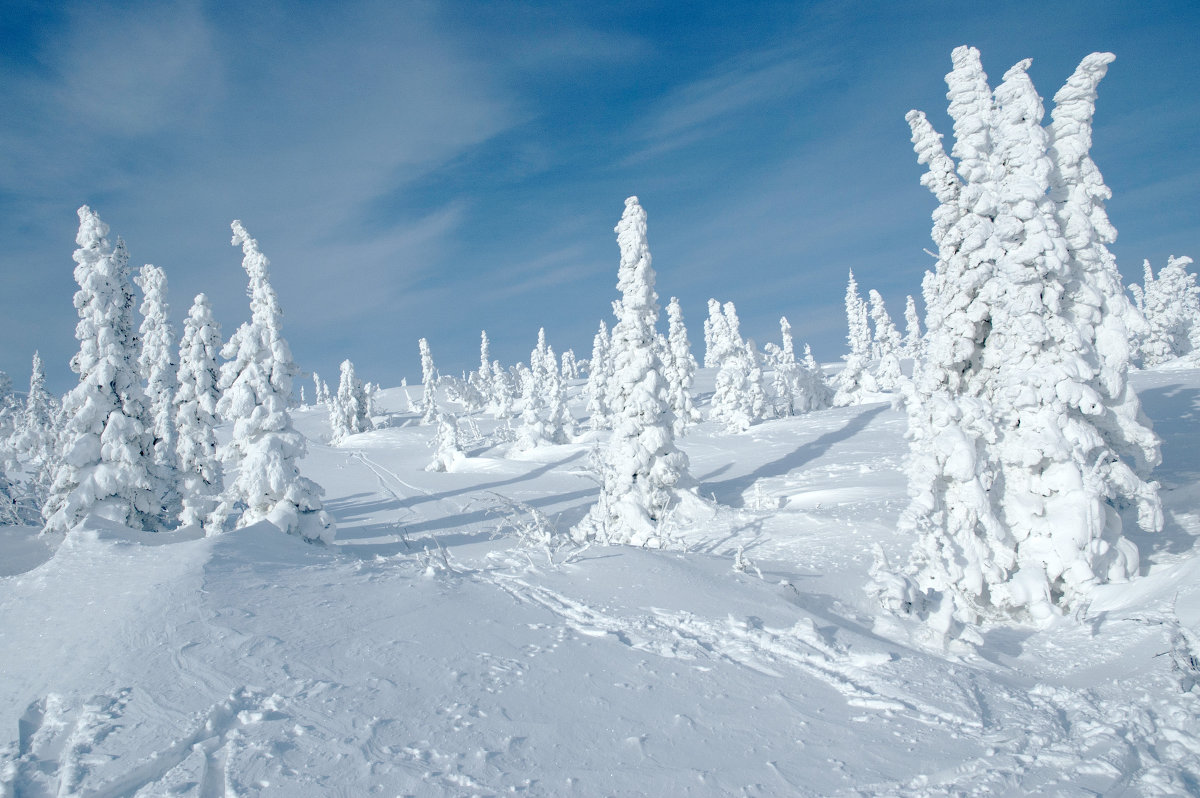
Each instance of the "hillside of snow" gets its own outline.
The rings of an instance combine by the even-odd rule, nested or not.
[[[700,525],[665,524],[665,549],[571,545],[566,534],[599,493],[589,462],[596,434],[513,457],[487,414],[470,417],[479,432],[451,473],[427,473],[433,427],[420,425],[403,388],[381,392],[379,429],[330,445],[327,409],[306,407],[293,414],[310,451],[301,469],[321,486],[339,532],[332,545],[310,545],[265,523],[221,535],[151,534],[94,522],[53,544],[28,527],[0,527],[0,795],[7,796],[645,795],[1176,795],[1200,793],[1200,555],[1200,371],[1160,369],[1133,375],[1147,413],[1164,442],[1160,480],[1167,523],[1158,536],[1127,532],[1143,552],[1140,579],[1098,588],[1088,608],[1043,628],[985,627],[982,647],[953,654],[922,649],[899,620],[884,620],[866,589],[876,549],[902,562],[911,545],[894,530],[906,500],[904,416],[887,404],[858,405],[765,422],[735,435],[705,421],[679,440],[712,511]],[[710,369],[697,380],[703,402],[714,385]]]

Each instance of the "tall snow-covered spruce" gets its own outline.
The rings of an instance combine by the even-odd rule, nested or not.
[[[223,513],[216,513],[224,485],[215,432],[218,421],[217,406],[220,395],[217,356],[221,348],[221,333],[206,295],[202,293],[196,296],[185,320],[179,355],[178,390],[174,398],[174,414],[178,430],[176,447],[181,499],[180,524],[197,524],[209,531],[219,531],[223,523]]]
[[[923,113],[908,114],[918,160],[930,167],[922,181],[939,199],[933,234],[940,261],[926,285],[926,337],[905,397],[909,418],[909,482],[912,501],[901,523],[918,538],[909,564],[897,574],[882,560],[878,565],[876,586],[886,606],[920,615],[935,640],[974,639],[973,624],[986,621],[1043,622],[1077,606],[1095,584],[1126,579],[1137,573],[1138,551],[1122,534],[1121,506],[1137,505],[1139,526],[1152,531],[1162,524],[1155,484],[1143,481],[1121,456],[1135,440],[1148,464],[1158,458],[1148,429],[1133,429],[1125,358],[1098,353],[1097,339],[1115,309],[1097,298],[1106,292],[1081,252],[1084,236],[1065,237],[1051,179],[1057,172],[1062,186],[1071,183],[1066,147],[1055,151],[1042,124],[1043,108],[1022,61],[1008,71],[993,95],[975,49],[961,46],[953,52],[954,70],[946,77],[956,140],[950,159]],[[1069,151],[1076,164],[1082,139]]]
[[[74,275],[80,287],[73,299],[80,318],[75,333],[81,347],[70,363],[81,381],[64,397],[60,455],[50,492],[42,512],[47,532],[65,533],[92,512],[111,521],[139,529],[158,528],[160,486],[154,468],[153,441],[137,366],[138,348],[133,323],[134,296],[124,244],[108,245],[109,228],[89,206],[80,207]]]
[[[845,295],[845,308],[847,317],[849,353],[843,357],[846,365],[837,376],[834,404],[838,406],[852,405],[860,402],[864,391],[874,391],[875,385],[868,369],[871,356],[871,339],[867,305],[858,292],[858,284],[850,270]]]
[[[697,501],[686,455],[675,446],[673,414],[656,332],[658,309],[654,275],[646,233],[646,214],[635,197],[629,197],[616,230],[620,259],[617,287],[622,297],[614,306],[617,317],[611,340],[612,377],[607,397],[612,416],[613,433],[600,455],[601,492],[597,503],[574,529],[576,538],[635,545],[660,546],[664,543],[662,524],[675,507]]]
[[[153,424],[154,444],[154,462],[162,488],[161,495],[162,518],[165,523],[173,523],[180,512],[176,444],[177,437],[174,400],[178,387],[178,366],[175,333],[169,319],[169,307],[166,300],[167,278],[162,268],[148,264],[143,266],[135,281],[144,294],[140,310],[143,318],[140,328],[141,348],[138,364],[145,386],[148,410]]]
[[[232,245],[243,247],[243,266],[249,278],[251,320],[238,328],[221,352],[227,361],[221,368],[222,395],[217,408],[222,417],[233,424],[231,441],[222,448],[222,460],[237,473],[226,492],[227,502],[243,511],[236,525],[242,527],[266,520],[288,533],[315,541],[332,541],[336,528],[319,500],[323,490],[314,482],[300,475],[296,463],[307,453],[304,437],[294,429],[288,408],[296,369],[289,347],[281,332],[282,312],[269,279],[267,259],[239,221],[232,222]]]

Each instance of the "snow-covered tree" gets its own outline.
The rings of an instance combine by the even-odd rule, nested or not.
[[[356,376],[352,362],[347,358],[340,366],[339,388],[330,406],[330,423],[333,443],[337,443],[343,440],[346,436],[367,431],[374,428],[368,410],[368,399],[364,385]]]
[[[921,327],[915,301],[912,295],[907,295],[904,315],[906,328],[902,352],[903,357],[913,359],[920,357],[921,343]]]
[[[494,382],[490,352],[490,343],[486,331],[481,331],[480,358],[480,365],[479,369],[470,373],[467,378],[467,382],[473,390],[473,396],[479,404],[479,409],[494,404]]]
[[[692,485],[687,456],[674,445],[674,421],[657,343],[658,304],[654,288],[655,279],[646,234],[646,215],[635,196],[625,201],[625,210],[615,230],[621,255],[617,287],[621,294],[612,340],[613,378],[609,384],[609,402],[613,416],[613,432],[600,457],[601,489],[599,500],[574,530],[576,538],[637,545],[662,545],[660,525]]]
[[[954,50],[954,69],[947,77],[958,167],[956,178],[935,132],[919,111],[908,115],[919,160],[931,166],[924,182],[943,204],[934,216],[939,259],[934,277],[927,283],[926,347],[905,397],[909,415],[909,479],[912,502],[901,523],[918,538],[911,561],[899,576],[888,574],[879,580],[880,593],[890,608],[914,612],[926,620],[936,639],[971,635],[970,625],[983,620],[1010,619],[1041,622],[1075,606],[1096,583],[1125,580],[1137,572],[1137,548],[1123,536],[1120,509],[1126,502],[1137,506],[1139,526],[1153,530],[1162,524],[1155,483],[1144,482],[1122,458],[1113,431],[1115,405],[1096,385],[1107,377],[1125,378],[1119,358],[1107,363],[1121,373],[1107,376],[1095,343],[1103,311],[1089,323],[1078,310],[1086,292],[1100,293],[1061,229],[1050,183],[1054,165],[1040,99],[1027,75],[1027,59],[1010,69],[993,95],[974,49],[964,47]]]
[[[438,384],[438,377],[428,342],[425,338],[421,338],[418,343],[421,363],[423,390],[420,408],[422,418],[421,423],[430,424],[435,421],[437,412],[436,395]]]
[[[1117,436],[1128,440],[1123,444],[1112,438],[1121,454],[1134,456],[1139,463],[1145,464],[1147,450],[1157,451],[1157,441],[1140,418],[1140,403],[1124,379],[1132,355],[1130,341],[1146,336],[1146,319],[1129,301],[1114,257],[1107,247],[1116,240],[1117,231],[1108,219],[1104,204],[1112,195],[1090,154],[1097,87],[1115,56],[1109,53],[1094,53],[1086,57],[1056,95],[1048,132],[1051,165],[1050,194],[1076,277],[1068,285],[1069,314],[1076,319],[1083,337],[1093,339],[1100,362],[1099,374],[1091,384],[1105,396],[1105,403],[1113,410]]]
[[[871,356],[871,337],[868,322],[868,308],[858,292],[858,286],[852,271],[850,271],[845,296],[845,305],[848,327],[847,338],[850,350],[843,358],[845,365],[837,377],[834,403],[838,406],[852,405],[860,401],[864,390],[875,391],[874,381],[868,370]]]
[[[681,308],[677,298],[672,297],[667,307],[668,327],[666,368],[671,405],[675,418],[675,435],[681,435],[687,427],[700,419],[699,411],[695,408],[691,396],[691,390],[697,368],[697,363],[691,352]]]
[[[323,385],[322,381],[318,373],[315,370],[312,375],[314,386],[314,405],[318,406],[324,403],[326,399],[325,393],[322,389]]]
[[[546,353],[543,388],[545,399],[549,435],[555,443],[567,443],[573,433],[573,421],[567,406],[567,386],[561,371],[560,363],[552,347],[548,345]]]
[[[44,365],[39,353],[35,351],[32,358],[29,389],[17,427],[11,440],[13,448],[21,453],[35,474],[41,474],[44,481],[38,494],[38,508],[44,500],[52,473],[44,473],[52,466],[56,456],[57,420],[61,411],[58,400],[46,388]]]
[[[902,355],[903,342],[886,309],[883,298],[874,288],[869,293],[870,316],[874,327],[874,356],[879,360],[874,372],[877,390],[886,392],[895,390],[901,378],[900,359]]]
[[[154,472],[153,441],[137,366],[138,344],[133,325],[134,294],[128,267],[128,256],[122,242],[111,248],[108,242],[108,228],[88,206],[79,208],[75,278],[80,287],[73,300],[80,319],[75,330],[80,349],[70,364],[81,380],[64,398],[59,462],[43,512],[47,532],[66,533],[91,512],[112,521],[138,529],[157,528],[160,489]]]
[[[589,424],[593,430],[602,429],[610,425],[610,410],[607,400],[608,386],[612,378],[611,341],[607,326],[602,319],[598,331],[594,337],[590,368],[586,390],[588,398],[587,409],[590,419]]]
[[[21,410],[21,405],[14,393],[12,378],[5,372],[0,370],[0,450],[4,447],[10,438],[15,432],[18,426]]]
[[[453,471],[456,464],[465,458],[460,442],[457,420],[454,416],[443,412],[437,412],[435,420],[435,437],[432,444],[435,450],[434,458],[426,467],[425,471],[436,472]]]
[[[1155,276],[1148,260],[1144,264],[1144,282],[1135,296],[1140,296],[1140,308],[1145,321],[1145,329],[1137,340],[1143,366],[1152,367],[1176,358],[1200,354],[1200,289],[1197,285],[1196,275],[1186,269],[1192,262],[1192,258],[1171,256],[1166,266]]]
[[[220,327],[214,318],[208,297],[202,293],[196,296],[185,320],[179,351],[178,389],[174,399],[174,416],[178,431],[176,448],[181,498],[180,523],[184,525],[198,524],[208,531],[220,531],[224,522],[224,511],[218,512],[224,485],[215,432],[218,423],[217,406],[220,394],[217,358],[222,345]]]
[[[805,343],[804,350],[804,356],[801,362],[801,388],[796,391],[795,404],[797,412],[807,412],[815,410],[825,409],[832,406],[834,401],[834,390],[828,382],[820,365],[816,362],[809,345]]]
[[[521,425],[518,431],[514,451],[526,451],[540,446],[566,443],[569,418],[566,410],[565,387],[562,381],[556,356],[547,342],[544,327],[539,330],[537,345],[531,353],[528,373],[522,380],[522,402]]]
[[[164,523],[173,523],[180,513],[176,448],[177,439],[174,401],[178,386],[178,365],[175,333],[169,319],[169,307],[166,300],[167,282],[165,272],[160,268],[146,263],[135,280],[144,295],[140,310],[143,318],[140,328],[141,348],[138,362],[139,370],[146,388],[147,406],[153,426],[154,442],[154,459],[162,489],[161,514]]]
[[[288,407],[296,370],[289,347],[282,334],[282,312],[269,279],[269,262],[239,220],[232,223],[232,244],[243,248],[243,266],[249,278],[251,320],[239,327],[221,351],[227,362],[221,367],[220,384],[223,391],[216,410],[233,425],[231,440],[221,449],[222,459],[237,474],[225,493],[230,506],[243,508],[237,526],[242,527],[266,520],[286,532],[314,541],[330,542],[336,534],[332,519],[323,509],[320,499],[323,491],[315,482],[300,475],[297,464],[307,451],[304,437],[294,429]]]
[[[730,339],[728,327],[719,301],[714,298],[710,298],[707,303],[708,315],[703,325],[705,345],[705,354],[703,364],[705,368],[719,368],[724,357],[734,349]]]
[[[568,349],[561,354],[560,373],[563,379],[567,381],[575,380],[579,378],[580,374],[579,366],[573,349]]]

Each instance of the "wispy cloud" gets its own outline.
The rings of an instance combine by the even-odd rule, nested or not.
[[[712,75],[677,88],[660,101],[640,134],[646,146],[631,159],[640,160],[685,146],[744,122],[740,117],[756,112],[764,106],[790,99],[828,77],[830,68],[816,59],[785,51],[771,50],[725,64]]]

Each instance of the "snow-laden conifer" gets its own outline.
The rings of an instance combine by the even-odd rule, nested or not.
[[[314,482],[300,475],[297,463],[307,453],[304,437],[294,429],[288,407],[296,370],[289,347],[281,332],[282,312],[269,279],[269,262],[239,220],[232,223],[232,244],[243,248],[243,266],[249,278],[251,319],[239,327],[221,351],[227,362],[221,367],[220,382],[222,393],[216,410],[233,425],[231,440],[221,448],[222,459],[236,475],[227,488],[226,498],[230,506],[242,509],[237,525],[242,528],[265,519],[289,534],[296,534],[308,540],[330,542],[336,531],[320,500],[323,490]]]
[[[610,410],[607,400],[608,386],[612,376],[612,367],[610,347],[611,343],[607,326],[602,319],[593,341],[593,347],[586,390],[587,396],[587,410],[589,417],[589,426],[594,430],[606,428],[610,423]]]
[[[31,503],[27,514],[31,522],[39,518],[49,492],[57,461],[57,427],[60,414],[59,402],[45,387],[44,365],[39,353],[35,351],[32,360],[29,390],[15,430],[10,442],[10,447],[14,453],[19,453],[25,464],[29,477],[25,492]]]
[[[518,431],[514,451],[526,451],[542,446],[566,442],[566,431],[564,427],[567,416],[565,405],[565,392],[556,358],[546,339],[544,328],[539,329],[537,345],[531,353],[528,373],[522,379],[522,402],[521,425]]]
[[[421,338],[418,343],[422,374],[423,391],[420,408],[422,418],[421,423],[430,424],[435,421],[437,411],[436,396],[438,384],[437,372],[428,342],[425,338]]]
[[[601,488],[599,500],[574,530],[577,538],[638,545],[663,545],[661,522],[692,486],[687,457],[675,447],[671,407],[657,346],[656,326],[658,311],[655,280],[646,234],[646,215],[635,196],[625,201],[625,210],[615,230],[621,255],[617,286],[621,294],[612,340],[613,378],[610,383],[609,401],[613,416],[613,433],[599,457]]]
[[[453,471],[456,464],[464,459],[465,455],[461,447],[457,420],[453,415],[438,411],[435,417],[435,435],[432,445],[435,450],[434,459],[426,466],[425,471],[436,472]]]
[[[561,370],[561,365],[552,346],[547,345],[545,364],[543,388],[545,400],[547,423],[549,436],[554,443],[567,443],[573,434],[573,420],[568,409],[567,386]]]
[[[1200,289],[1197,285],[1196,275],[1186,269],[1192,262],[1192,258],[1171,256],[1166,266],[1155,275],[1148,260],[1144,264],[1144,281],[1140,289],[1142,310],[1146,321],[1146,328],[1138,343],[1143,365],[1152,367],[1180,357],[1193,356],[1200,352]]]
[[[1106,246],[1116,241],[1117,231],[1107,217],[1104,202],[1112,196],[1090,154],[1097,87],[1114,57],[1111,53],[1093,53],[1085,57],[1065,84],[1055,95],[1049,128],[1050,192],[1058,225],[1064,237],[1072,274],[1066,298],[1068,315],[1075,320],[1082,337],[1093,345],[1098,362],[1087,384],[1102,396],[1104,411],[1093,422],[1114,452],[1134,465],[1144,477],[1160,460],[1159,441],[1141,412],[1139,399],[1126,378],[1132,357],[1130,341],[1146,335],[1146,318],[1129,302],[1115,258]]]
[[[667,361],[666,365],[671,404],[675,419],[675,434],[681,436],[688,426],[699,420],[700,416],[692,401],[691,392],[697,368],[697,363],[691,352],[681,308],[677,298],[672,297],[667,307],[668,325]]]
[[[333,443],[339,443],[347,436],[372,430],[372,421],[369,414],[367,393],[362,381],[357,378],[352,362],[347,358],[340,366],[339,388],[330,406],[330,423]]]
[[[874,328],[874,343],[875,356],[878,360],[874,373],[877,390],[887,392],[894,391],[898,385],[901,378],[900,359],[902,355],[903,342],[886,308],[883,298],[874,288],[869,293],[869,312]]]
[[[573,349],[568,349],[561,354],[560,373],[564,381],[570,381],[579,379],[580,373],[580,368]]]
[[[1142,482],[1113,448],[1100,424],[1110,409],[1092,383],[1100,369],[1092,335],[1082,335],[1067,291],[1074,281],[1087,282],[1069,252],[1049,194],[1051,166],[1040,100],[1026,74],[1028,60],[1014,65],[992,97],[975,49],[955,49],[953,70],[947,77],[961,183],[950,180],[941,166],[926,183],[944,204],[934,216],[939,259],[934,277],[926,282],[927,320],[924,352],[905,398],[909,414],[911,504],[902,522],[919,540],[902,579],[880,579],[885,602],[895,609],[910,609],[927,620],[937,639],[968,634],[970,623],[1007,617],[1041,622],[1076,605],[1094,584],[1128,578],[1137,571],[1137,550],[1121,533],[1120,504],[1136,503],[1142,528],[1155,529],[1162,522],[1154,485]],[[908,116],[920,161],[944,165],[945,153],[924,116],[914,111]]]
[[[217,406],[220,394],[217,358],[222,345],[220,327],[214,318],[207,296],[202,293],[196,296],[185,320],[179,353],[178,390],[174,398],[174,412],[177,428],[177,462],[180,479],[181,508],[179,520],[182,525],[198,524],[208,531],[220,531],[224,521],[224,512],[218,512],[224,483],[215,432],[218,423]]]
[[[709,316],[704,325],[706,348],[704,363],[706,368],[720,368],[728,358],[738,356],[744,350],[744,343],[740,335],[740,324],[734,303],[730,301],[723,304],[711,298],[708,303]]]
[[[906,330],[902,350],[902,354],[904,358],[914,359],[920,356],[921,346],[921,329],[920,320],[915,301],[912,295],[907,295],[906,300],[906,305],[904,314]]]
[[[845,297],[845,307],[847,319],[849,352],[843,358],[845,365],[837,377],[836,406],[846,406],[860,402],[864,391],[874,391],[876,386],[869,372],[871,353],[871,340],[867,306],[858,292],[858,286],[851,269],[849,274]]]
[[[153,466],[153,439],[137,368],[138,344],[133,325],[134,294],[128,267],[128,257],[122,242],[111,248],[108,242],[108,228],[88,206],[79,208],[75,277],[80,287],[73,299],[80,318],[75,333],[81,347],[70,363],[81,380],[64,398],[59,461],[43,514],[46,532],[66,533],[92,511],[109,520],[138,529],[156,528],[160,508],[158,484]]]
[[[146,390],[147,408],[153,425],[154,443],[154,460],[161,486],[162,519],[164,523],[173,523],[180,513],[176,448],[177,438],[174,401],[178,386],[178,368],[176,334],[169,318],[166,273],[160,268],[146,263],[134,280],[144,295],[141,306],[142,322],[140,328],[141,348],[138,365]]]

